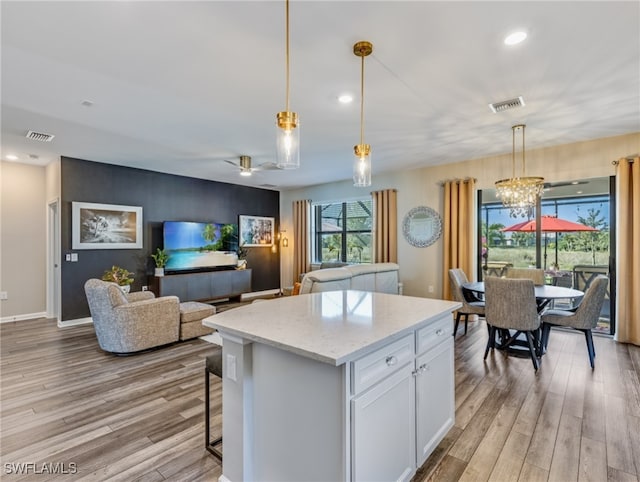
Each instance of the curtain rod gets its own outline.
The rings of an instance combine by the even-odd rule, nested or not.
[[[459,179],[449,179],[437,182],[440,186],[444,186],[446,182],[468,182],[472,181],[477,183],[478,182],[476,178],[471,178],[467,177],[469,178]]]
[[[623,158],[624,159],[631,163],[633,163],[636,157],[637,159],[638,155],[637,155],[635,156],[634,156]],[[612,165],[618,165],[621,159],[617,160],[611,161]]]

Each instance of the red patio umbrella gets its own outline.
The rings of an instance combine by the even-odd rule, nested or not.
[[[551,215],[541,215],[541,232],[545,233],[544,267],[546,270],[547,251],[546,253],[547,243],[546,233],[551,232],[566,232],[589,231],[597,231],[597,229],[583,224],[567,220]],[[537,225],[536,220],[528,220],[502,229],[503,232],[536,232]],[[557,251],[556,253],[556,265],[557,263]]]

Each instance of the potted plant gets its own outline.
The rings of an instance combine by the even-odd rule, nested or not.
[[[134,280],[133,273],[125,269],[115,265],[113,265],[110,269],[105,271],[101,279],[105,281],[114,282],[118,284],[124,293],[129,293],[130,287]]]
[[[156,254],[151,254],[156,266],[155,271],[155,276],[159,277],[164,276],[164,267],[166,266],[169,256],[164,249],[157,248]]]
[[[238,258],[237,265],[237,269],[246,269],[247,264],[247,260],[246,259],[248,254],[249,248],[244,245],[244,243],[241,243],[236,250],[237,258]]]

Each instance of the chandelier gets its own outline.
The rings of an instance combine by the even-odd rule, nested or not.
[[[360,121],[360,143],[353,147],[355,155],[353,169],[353,178],[354,186],[359,187],[366,187],[371,185],[371,146],[364,143],[364,58],[372,53],[373,49],[372,43],[365,41],[360,41],[355,44],[353,48],[354,54],[361,58],[361,98]]]
[[[520,124],[512,127],[512,178],[504,179],[495,182],[496,192],[497,197],[501,200],[505,208],[510,208],[510,217],[533,217],[533,212],[538,200],[542,196],[544,185],[544,178],[540,177],[525,177],[525,124]],[[522,177],[516,177],[516,131],[522,131]]]
[[[285,6],[286,12],[286,34],[285,38],[286,44],[286,104],[285,111],[277,113],[277,140],[276,163],[278,168],[283,169],[294,169],[300,167],[299,149],[300,143],[299,122],[297,113],[289,111],[289,6],[289,0],[286,0]]]

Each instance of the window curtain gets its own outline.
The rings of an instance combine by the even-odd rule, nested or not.
[[[620,342],[631,343],[640,346],[640,251],[638,247],[640,243],[640,156],[632,159],[622,159],[617,162],[616,171],[617,219],[617,280],[617,323],[615,339]]]
[[[309,200],[293,201],[293,282],[298,281],[300,274],[310,271],[309,235],[310,227],[309,221],[311,201]]]
[[[397,263],[397,192],[394,188],[389,190],[377,191],[372,192],[372,197],[374,213],[373,240],[373,245],[374,249],[373,258],[373,262],[390,262]]]
[[[444,250],[443,263],[443,299],[453,300],[450,286],[448,270],[456,267],[462,269],[470,280],[474,279],[473,264],[473,249],[475,236],[473,231],[474,221],[475,179],[447,181],[444,184],[444,200],[443,237]]]

